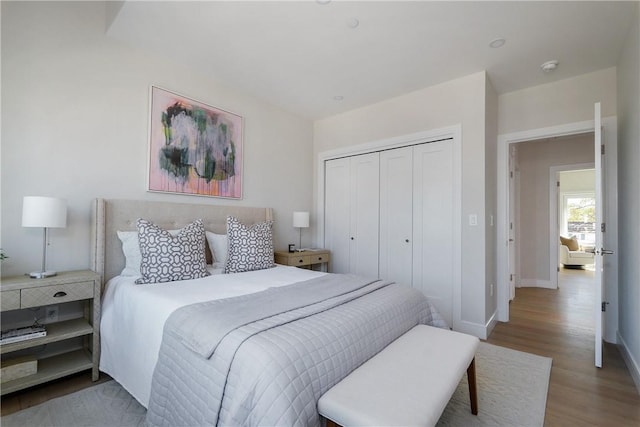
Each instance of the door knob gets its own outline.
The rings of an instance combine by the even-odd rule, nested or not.
[[[606,255],[613,254],[614,254],[614,251],[612,250],[608,250],[601,248],[600,251],[596,251],[596,254],[603,255],[608,254]]]

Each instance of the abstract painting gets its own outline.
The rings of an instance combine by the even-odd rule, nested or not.
[[[150,150],[148,181],[148,191],[166,192],[215,197],[242,198],[242,154],[243,139],[242,117],[157,87],[151,86]]]

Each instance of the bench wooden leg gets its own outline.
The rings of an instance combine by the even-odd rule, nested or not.
[[[341,427],[340,425],[331,420],[327,418],[325,418],[326,422],[326,427]]]
[[[475,357],[471,362],[467,370],[467,373],[470,397],[471,411],[473,415],[478,415],[477,390],[476,382],[475,361]]]

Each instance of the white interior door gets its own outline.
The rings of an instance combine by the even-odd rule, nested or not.
[[[380,278],[411,286],[412,282],[412,246],[413,242],[412,229],[412,202],[413,198],[412,189],[412,168],[412,147],[404,147],[380,152],[380,257],[379,266]]]
[[[325,162],[325,210],[324,219],[325,247],[331,251],[331,270],[335,273],[349,273],[350,231],[350,189],[348,184],[350,179],[350,158],[341,158]]]
[[[516,158],[516,145],[511,145],[509,153],[509,229],[508,236],[509,268],[509,299],[512,300],[515,298],[515,284],[517,259],[516,248],[516,194],[517,190],[516,185],[516,172],[515,168]]]
[[[452,141],[441,141],[414,146],[413,157],[413,242],[413,286],[429,297],[448,323],[453,326],[453,293],[455,273],[454,268],[456,243],[454,239],[454,199],[455,195],[453,145]]]
[[[604,216],[604,182],[602,145],[601,103],[595,103],[594,133],[595,165],[595,182],[596,220],[595,235],[596,239],[595,272],[595,363],[596,367],[602,367],[602,348],[604,324],[605,295],[603,291],[604,287],[604,264],[603,255],[613,252],[604,249],[604,244],[603,233],[606,222]]]
[[[350,229],[350,237],[349,272],[364,277],[379,278],[378,264],[379,258],[379,206],[380,200],[379,185],[379,152],[350,157],[351,186],[350,215],[351,220]]]

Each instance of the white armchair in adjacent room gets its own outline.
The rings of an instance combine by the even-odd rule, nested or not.
[[[580,247],[575,236],[568,238],[560,236],[559,261],[565,266],[582,266],[592,264],[595,262],[595,253],[583,251]]]

